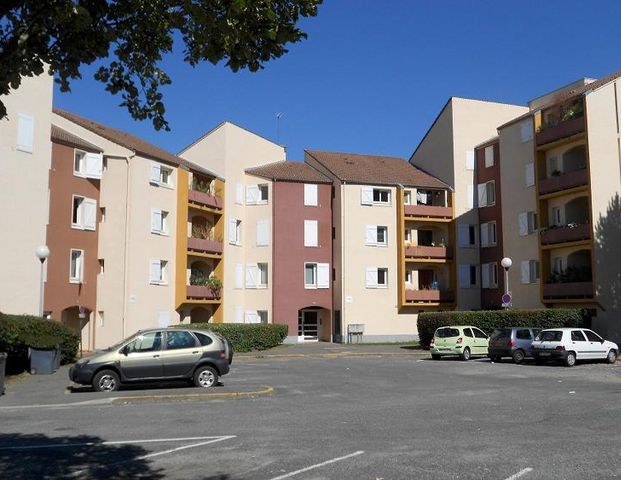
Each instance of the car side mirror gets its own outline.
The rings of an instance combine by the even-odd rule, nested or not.
[[[121,350],[121,353],[127,356],[130,350],[129,345],[125,345]]]

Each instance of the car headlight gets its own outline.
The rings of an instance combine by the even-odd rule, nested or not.
[[[80,368],[83,367],[89,363],[89,360],[87,359],[83,360],[81,360],[76,363],[76,367]]]

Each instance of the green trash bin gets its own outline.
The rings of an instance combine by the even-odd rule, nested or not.
[[[0,396],[4,394],[5,392],[5,388],[4,384],[5,374],[6,360],[8,355],[6,353],[0,352]]]

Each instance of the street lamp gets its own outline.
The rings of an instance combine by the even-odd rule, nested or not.
[[[509,308],[508,306],[510,299],[509,298],[509,277],[508,273],[510,268],[512,265],[512,260],[508,257],[504,257],[501,261],[501,266],[503,267],[504,271],[505,294],[503,302],[506,306],[505,309]],[[504,301],[505,300],[509,300],[509,301]]]
[[[49,249],[45,244],[36,248],[35,253],[40,262],[40,284],[39,307],[39,317],[43,317],[44,299],[44,264],[50,253]]]

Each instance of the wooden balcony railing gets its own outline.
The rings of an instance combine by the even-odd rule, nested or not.
[[[452,218],[453,213],[451,207],[436,206],[422,205],[404,205],[404,212],[406,216],[426,217],[433,218]]]
[[[195,203],[201,205],[216,209],[222,209],[222,198],[215,195],[213,195],[196,190],[189,189],[188,198],[189,202]]]
[[[539,185],[539,194],[541,195],[569,189],[580,186],[587,185],[588,183],[588,175],[586,169],[582,169],[562,174],[558,176],[554,176],[540,180]]]
[[[405,256],[409,258],[423,258],[434,259],[448,259],[452,258],[452,250],[450,247],[428,246],[406,246],[405,251]]]
[[[188,250],[206,253],[222,254],[223,250],[223,243],[211,240],[189,237],[187,246]]]
[[[556,227],[543,231],[541,235],[541,245],[547,245],[577,241],[588,240],[591,236],[591,224],[581,224],[583,225]]]
[[[536,144],[539,146],[559,140],[563,138],[569,137],[578,133],[584,132],[585,128],[585,124],[584,115],[576,118],[571,119],[560,122],[556,125],[548,127],[536,134]]]
[[[405,301],[410,302],[449,303],[454,301],[454,296],[453,291],[449,290],[414,290],[406,289],[405,294]]]
[[[544,298],[589,298],[593,296],[593,282],[573,282],[571,283],[550,283],[544,284],[543,293]]]
[[[217,296],[210,288],[206,286],[192,285],[187,285],[186,295],[188,299],[216,300],[220,300],[220,292]]]

